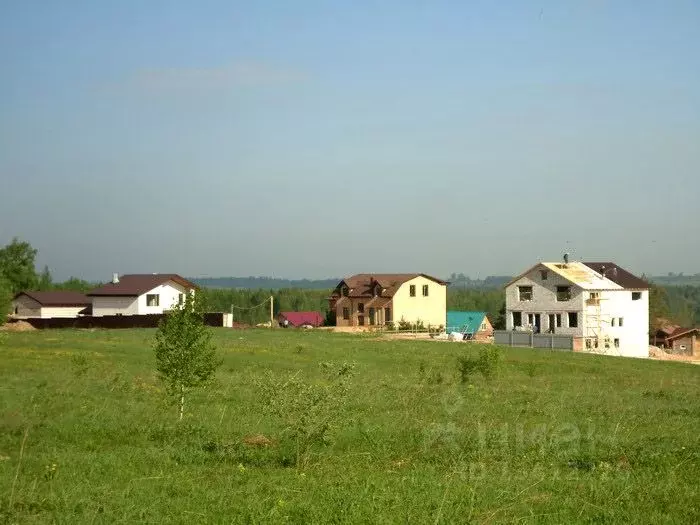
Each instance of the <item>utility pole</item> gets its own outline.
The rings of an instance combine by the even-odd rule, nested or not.
[[[272,294],[270,297],[270,327],[272,330],[273,326],[273,316],[274,318],[273,307],[274,297]]]

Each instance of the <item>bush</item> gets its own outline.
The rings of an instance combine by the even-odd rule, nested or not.
[[[296,466],[299,470],[305,466],[313,446],[326,444],[330,434],[345,418],[344,409],[347,397],[349,382],[354,373],[354,364],[345,363],[339,364],[324,362],[320,366],[325,376],[325,382],[303,381],[298,372],[285,377],[277,377],[269,371],[265,379],[257,382],[262,396],[264,411],[279,418],[283,425],[283,435],[291,440],[295,448]]]
[[[478,362],[479,364],[479,370],[484,377],[488,380],[495,376],[497,374],[500,364],[502,356],[501,350],[497,346],[489,345],[483,345],[479,352]]]
[[[468,382],[470,376],[476,371],[480,372],[485,379],[489,380],[497,375],[498,370],[500,366],[502,355],[500,348],[490,345],[482,345],[479,351],[479,355],[476,359],[465,356],[459,356],[457,366],[461,382],[464,383]]]
[[[478,361],[470,358],[466,356],[458,356],[458,370],[461,382],[463,384],[468,382],[470,376],[477,370],[479,365]]]

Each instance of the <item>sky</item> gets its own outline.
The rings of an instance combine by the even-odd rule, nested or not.
[[[422,272],[444,277],[455,271],[475,277],[518,274],[539,260],[559,260],[565,251],[578,260],[611,260],[637,273],[700,272],[700,3],[693,1],[560,0],[447,2],[422,0],[334,2],[126,0],[104,2],[69,0],[0,0],[0,245],[18,236],[39,250],[38,265],[48,265],[56,279],[108,280],[113,273],[175,272],[187,276],[259,276],[323,278],[362,272]]]

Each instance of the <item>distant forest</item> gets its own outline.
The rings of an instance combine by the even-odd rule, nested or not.
[[[288,288],[309,289],[333,289],[341,279],[340,277],[324,279],[301,279],[297,280],[267,277],[254,277],[211,277],[187,278],[200,286],[210,288],[231,289],[263,289],[276,290]],[[511,280],[513,276],[488,276],[482,279],[473,279],[462,273],[453,273],[445,279],[450,283],[452,289],[486,289],[501,288]],[[644,277],[655,284],[663,286],[700,286],[700,273],[693,275],[685,275],[681,273],[670,273],[665,276]]]
[[[327,315],[329,295],[340,279],[314,280],[293,280],[253,277],[241,278],[191,279],[201,287],[209,310],[233,312],[235,321],[248,324],[262,323],[269,320],[269,296],[274,296],[274,316],[281,311],[296,311],[315,310]],[[692,276],[673,275],[674,285],[667,284],[672,277],[649,277],[652,284],[650,299],[650,320],[653,331],[656,318],[664,318],[683,326],[700,326],[700,285],[687,285],[682,283],[697,278]],[[504,325],[504,299],[503,286],[512,278],[505,276],[494,276],[483,279],[470,279],[462,274],[454,274],[447,279],[451,282],[447,295],[448,309],[485,311],[496,327]]]

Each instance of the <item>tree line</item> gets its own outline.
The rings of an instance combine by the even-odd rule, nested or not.
[[[263,323],[270,320],[269,297],[273,296],[274,318],[282,311],[318,311],[328,316],[328,299],[337,281],[325,280],[314,281],[302,280],[306,288],[280,286],[298,282],[266,278],[248,278],[248,284],[259,285],[263,283],[272,285],[227,288],[207,287],[200,281],[204,307],[210,311],[232,312],[234,321],[247,324]],[[100,284],[73,277],[63,282],[55,282],[47,266],[38,272],[35,265],[37,252],[28,242],[16,238],[0,249],[0,323],[4,322],[13,296],[18,292],[30,290],[70,290],[84,293]],[[505,306],[502,286],[495,286],[494,282],[500,283],[506,277],[493,277],[477,283],[460,274],[452,276],[456,282],[447,288],[447,309],[454,310],[485,311],[496,328],[505,327]],[[677,286],[664,286],[654,283],[655,278],[651,278],[650,291],[650,327],[652,331],[656,329],[656,319],[663,318],[683,326],[700,326],[700,286],[691,285]],[[325,288],[314,288],[321,284],[325,284]]]

